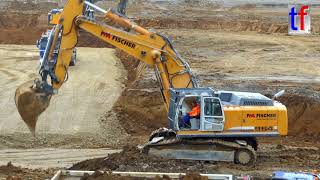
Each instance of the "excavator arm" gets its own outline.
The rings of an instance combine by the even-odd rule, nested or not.
[[[188,64],[177,52],[172,45],[171,41],[166,36],[151,32],[139,26],[112,10],[106,11],[87,1],[69,0],[62,10],[58,24],[54,26],[47,45],[40,69],[40,73],[41,79],[35,80],[34,85],[27,84],[22,86],[17,89],[15,98],[19,113],[27,124],[32,133],[34,131],[37,118],[48,106],[52,95],[60,88],[68,77],[68,68],[70,63],[73,50],[77,44],[79,31],[81,29],[86,31],[100,39],[118,48],[139,60],[153,67],[157,78],[166,108],[168,111],[170,100],[169,88],[188,88],[197,87],[197,83],[195,78],[192,73]],[[103,22],[99,22],[91,18],[84,15],[84,6],[87,6],[104,14],[105,19],[114,23],[117,27],[108,25]],[[57,46],[59,47],[58,58],[53,61],[53,52]],[[32,112],[25,109],[40,109],[42,111]],[[28,100],[23,96],[28,92]]]
[[[210,88],[197,88],[197,84],[187,62],[180,57],[167,37],[147,30],[135,24],[126,18],[112,10],[104,10],[87,1],[79,0],[69,0],[61,12],[59,20],[51,32],[43,57],[40,70],[40,78],[33,83],[25,83],[16,90],[16,103],[19,113],[34,134],[37,118],[49,105],[51,97],[61,87],[68,77],[68,69],[74,48],[77,44],[79,36],[79,30],[83,30],[112,45],[154,68],[168,115],[170,129],[161,128],[153,132],[150,137],[149,142],[144,145],[142,151],[169,158],[195,160],[233,161],[244,165],[253,164],[256,160],[256,152],[257,146],[256,137],[287,135],[287,111],[285,106],[257,93],[226,91],[215,92]],[[201,107],[199,118],[190,119],[191,128],[185,127],[180,123],[179,113],[186,97],[200,98]],[[112,26],[102,21],[97,21],[91,13],[87,13],[87,9],[102,12],[105,20],[111,21]]]

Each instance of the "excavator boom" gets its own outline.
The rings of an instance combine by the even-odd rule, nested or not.
[[[37,118],[49,105],[51,97],[62,85],[68,77],[68,69],[73,51],[78,41],[78,37],[79,29],[83,29],[100,39],[118,48],[149,65],[153,67],[158,81],[166,109],[168,110],[170,101],[170,88],[189,88],[196,87],[197,83],[193,75],[187,62],[183,60],[173,47],[169,39],[162,35],[151,32],[137,25],[111,9],[106,11],[87,1],[69,0],[62,11],[56,16],[60,17],[59,21],[52,29],[44,55],[40,69],[40,79],[37,79],[33,85],[29,83],[24,84],[17,88],[15,101],[19,112],[21,116],[32,132],[34,132]],[[84,6],[89,7],[104,14],[105,18],[121,27],[117,28],[96,21],[84,14]],[[58,45],[59,51],[57,60],[53,59],[53,51]],[[58,40],[60,35],[62,40]]]

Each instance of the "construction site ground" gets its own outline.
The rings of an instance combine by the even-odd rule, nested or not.
[[[231,3],[227,1],[136,1],[129,3],[128,13],[138,24],[169,36],[180,53],[189,63],[201,86],[207,86],[219,90],[228,90],[258,92],[270,96],[283,89],[287,92],[280,100],[288,107],[289,123],[289,136],[276,138],[259,138],[258,163],[253,167],[246,167],[230,163],[212,162],[196,162],[176,160],[170,160],[142,155],[132,147],[146,142],[149,133],[156,129],[167,125],[166,113],[158,89],[158,85],[151,68],[147,67],[139,77],[136,70],[139,62],[121,52],[81,31],[76,66],[70,68],[69,79],[54,97],[48,110],[40,116],[36,138],[32,137],[15,109],[14,94],[16,87],[25,81],[36,77],[39,64],[39,59],[35,43],[47,26],[46,21],[47,13],[51,8],[62,7],[63,2],[55,3],[43,1],[31,2],[7,1],[0,2],[0,96],[0,179],[15,175],[28,179],[42,179],[50,177],[59,168],[67,168],[83,170],[150,171],[161,172],[186,172],[247,174],[262,178],[268,178],[274,170],[303,171],[320,170],[320,130],[319,116],[320,112],[320,5],[312,7],[312,20],[313,36],[288,36],[287,4],[261,4]],[[104,8],[115,6],[115,1],[98,1],[98,5]],[[124,152],[114,153],[122,149]]]

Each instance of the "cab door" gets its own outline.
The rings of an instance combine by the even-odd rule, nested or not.
[[[223,131],[224,127],[224,120],[225,122],[224,114],[221,102],[219,98],[213,97],[201,97],[201,124],[200,129],[204,131]]]

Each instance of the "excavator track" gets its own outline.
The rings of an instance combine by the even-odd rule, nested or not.
[[[201,160],[204,161],[222,161],[233,162],[237,164],[246,165],[254,165],[257,157],[254,148],[245,142],[238,140],[230,141],[219,139],[180,139],[175,136],[170,135],[166,137],[162,136],[155,136],[155,132],[150,136],[153,137],[148,143],[143,146],[143,152],[153,155],[164,157],[171,159]],[[158,138],[157,142],[152,141],[153,138]],[[163,132],[161,133],[157,132],[156,134],[169,134]]]

